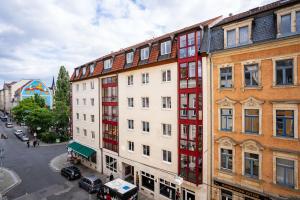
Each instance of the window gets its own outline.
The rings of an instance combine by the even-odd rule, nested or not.
[[[76,104],[79,105],[79,99],[77,97],[76,102]]]
[[[248,26],[243,26],[245,27],[240,27],[239,30],[239,42],[240,46],[242,44],[246,44],[250,41],[248,41],[249,39],[248,32],[249,32],[248,28],[249,30]]]
[[[96,132],[92,131],[91,132],[92,139],[95,139],[95,133]]]
[[[86,67],[83,67],[82,70],[82,75],[83,77],[86,73]]]
[[[296,13],[296,32],[300,32],[300,11],[299,11],[297,12]]]
[[[171,41],[170,40],[162,43],[161,44],[160,48],[161,52],[161,55],[164,55],[172,53],[171,52]]]
[[[142,179],[142,186],[152,191],[154,191],[155,180],[154,176],[150,174],[143,171],[142,171],[141,175]]]
[[[132,120],[128,120],[128,129],[134,129],[134,121]]]
[[[284,60],[278,60],[274,63],[276,63],[276,84],[279,85],[292,85],[293,83],[293,77],[294,79],[293,70],[293,59],[288,59]]]
[[[221,156],[220,154],[221,158],[221,169],[226,170],[232,171],[233,163],[232,150],[226,149],[221,148]]]
[[[227,33],[227,47],[234,47],[236,43],[236,30],[234,29],[232,30],[228,30]]]
[[[190,57],[194,56],[196,51],[195,50],[195,32],[191,32],[193,33],[190,33],[183,35],[180,36],[180,43],[179,58],[183,58]]]
[[[146,47],[140,50],[141,55],[140,59],[141,57],[141,60],[147,60],[149,57],[149,47]]]
[[[130,151],[134,151],[134,142],[130,141],[128,141],[128,150]]]
[[[259,134],[259,110],[257,109],[245,109],[245,133]]]
[[[258,86],[259,81],[258,64],[253,64],[249,65],[245,65],[244,68],[244,72],[245,86],[248,87],[254,87]]]
[[[133,59],[134,53],[132,52],[130,52],[126,54],[126,64],[130,64],[133,63]]]
[[[162,124],[162,132],[164,136],[171,136],[171,132],[172,132],[171,128],[171,124]]]
[[[76,131],[79,135],[80,131],[79,127],[76,127]]]
[[[171,97],[162,97],[162,108],[165,109],[171,109]]]
[[[221,189],[221,200],[233,200],[233,196],[232,192],[229,192],[231,191]]]
[[[86,119],[86,114],[83,114],[84,122]]]
[[[134,107],[134,99],[132,98],[127,98],[128,102],[128,107]]]
[[[83,104],[86,105],[86,98],[83,98]]]
[[[150,146],[146,145],[143,145],[143,155],[148,156],[150,156]]]
[[[106,156],[106,168],[111,171],[113,172],[117,172],[117,160],[111,157],[106,155],[105,158]]]
[[[294,138],[294,111],[292,110],[276,110],[276,136],[283,137]]]
[[[95,120],[95,116],[93,115],[91,115],[91,122],[94,122]]]
[[[245,159],[244,163],[245,167],[244,171],[244,175],[248,176],[252,178],[256,178],[256,180],[259,176],[259,156],[258,154],[250,153],[245,153]]]
[[[160,194],[165,197],[172,200],[175,200],[176,196],[176,185],[166,180],[162,179],[160,179],[159,184],[160,182],[159,188],[160,186]]]
[[[142,99],[142,108],[149,108],[149,97],[142,97],[141,101]]]
[[[87,136],[87,131],[88,130],[84,129],[83,128],[84,136]]]
[[[162,73],[162,82],[167,82],[171,81],[171,70],[163,70]]]
[[[79,84],[76,84],[76,91],[79,91]]]
[[[91,101],[91,105],[94,106],[94,98],[91,98],[90,101]]]
[[[280,158],[276,158],[276,183],[282,185],[293,188],[295,187],[295,171],[294,173],[295,167],[295,161],[291,160],[284,159]]]
[[[76,117],[78,121],[79,119],[79,113],[76,113]]]
[[[127,77],[128,81],[128,85],[133,85],[133,75],[130,75]]]
[[[91,81],[90,84],[91,89],[94,89],[94,81]]]
[[[232,113],[232,109],[222,109],[220,110],[221,114],[221,130],[224,131],[232,131],[232,127],[233,123],[232,121],[233,117]]]
[[[284,35],[285,34],[287,34],[292,32],[291,29],[291,14],[289,14],[281,16],[280,31],[280,33]]]
[[[232,67],[223,67],[225,68],[220,68],[220,87],[223,88],[232,88],[233,84],[232,86]]]
[[[90,64],[90,74],[93,74],[95,66],[94,64]]]
[[[142,128],[143,132],[150,132],[150,127],[149,122],[143,121],[142,122]]]
[[[83,90],[86,90],[86,83],[84,83],[82,84]]]
[[[171,151],[163,150],[162,151],[163,157],[163,161],[170,163],[172,162],[171,153]]]
[[[105,69],[110,69],[112,66],[112,59],[106,59],[108,60],[104,60],[104,69],[107,70]]]
[[[75,77],[78,77],[79,73],[79,69],[76,69],[75,72]]]
[[[146,84],[149,83],[149,73],[143,73],[142,76],[142,84]]]

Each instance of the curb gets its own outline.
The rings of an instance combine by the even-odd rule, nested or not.
[[[40,142],[39,146],[42,147],[56,146],[61,145],[67,145],[68,143],[69,142],[55,143],[51,144],[43,143]]]
[[[13,178],[15,183],[13,183],[13,184],[2,191],[1,190],[0,194],[5,195],[5,194],[16,186],[20,184],[22,181],[18,175],[17,173],[12,170],[6,168],[2,168],[2,170],[3,170],[10,174],[12,178]]]
[[[62,153],[64,154],[61,154],[57,156],[52,159],[51,160],[49,164],[49,167],[56,172],[58,172],[62,169],[60,169],[54,165],[54,161],[60,157],[63,156],[67,156],[67,153]]]

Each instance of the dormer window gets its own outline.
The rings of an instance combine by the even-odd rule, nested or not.
[[[162,42],[160,47],[161,55],[164,55],[172,53],[171,52],[171,40],[167,40],[169,41]]]
[[[83,67],[82,70],[82,75],[83,77],[86,73],[86,67]]]
[[[90,74],[93,74],[95,65],[94,64],[90,64]]]
[[[111,69],[112,65],[112,59],[106,59],[108,60],[104,60],[104,68],[105,70],[110,69]]]
[[[133,63],[133,59],[134,53],[132,52],[128,52],[126,55],[126,64],[130,64]]]
[[[79,73],[79,69],[76,69],[75,72],[75,77],[78,77]]]
[[[279,37],[288,36],[292,34],[299,33],[300,33],[300,6],[299,4],[294,6],[286,8],[285,8],[276,12],[277,14],[277,36]]]
[[[149,57],[149,47],[146,47],[140,50],[141,55],[140,59],[141,57],[141,60],[147,60]]]
[[[223,27],[224,31],[224,47],[227,48],[235,47],[247,44],[252,43],[251,38],[252,20],[254,19],[250,19],[245,21],[233,24],[228,25]]]

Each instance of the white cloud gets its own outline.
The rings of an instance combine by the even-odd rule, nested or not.
[[[208,1],[192,0],[167,0],[163,1],[157,0],[68,0],[61,1],[57,0],[40,1],[36,0],[21,1],[17,0],[1,2],[0,14],[0,85],[5,80],[11,80],[25,78],[40,78],[50,82],[52,76],[57,74],[60,65],[65,65],[71,74],[74,67],[106,54],[165,33],[214,17],[247,10],[269,2],[271,0],[212,0]]]

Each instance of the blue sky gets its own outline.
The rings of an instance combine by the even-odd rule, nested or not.
[[[25,0],[0,0],[0,85],[1,89],[4,81],[8,82],[14,80],[40,78],[50,85],[53,76],[57,76],[58,69],[62,65],[66,66],[71,76],[74,67],[101,56],[128,46],[195,23],[221,15],[226,16],[230,13],[238,13],[273,1],[271,0],[210,0],[206,1],[200,0],[106,0]]]

